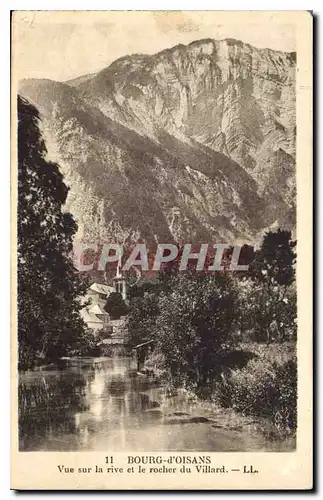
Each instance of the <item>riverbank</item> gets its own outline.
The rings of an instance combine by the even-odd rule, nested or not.
[[[201,388],[191,387],[185,390],[176,388],[172,382],[168,380],[162,368],[162,360],[158,354],[154,353],[146,363],[147,372],[154,372],[154,376],[163,380],[169,395],[175,394],[179,391],[185,392],[188,398],[199,403],[200,407],[206,412],[210,412],[230,414],[230,419],[233,423],[233,427],[248,426],[254,426],[255,432],[261,432],[269,439],[287,441],[295,446],[297,423],[297,375],[296,344],[290,342],[269,345],[256,343],[240,344],[239,349],[232,358],[244,358],[238,353],[248,354],[246,363],[241,366],[232,366],[223,370],[218,380]]]
[[[204,401],[198,398],[190,391],[179,389],[176,394],[170,394],[165,387],[149,389],[146,393],[150,401],[154,402],[153,407],[147,410],[159,423],[172,429],[170,432],[180,432],[200,434],[205,432],[212,448],[217,441],[226,442],[226,451],[238,451],[243,445],[244,451],[260,451],[259,446],[262,446],[261,451],[295,451],[296,443],[295,436],[288,435],[282,436],[276,434],[269,419],[242,415],[231,408],[224,408],[213,402]]]

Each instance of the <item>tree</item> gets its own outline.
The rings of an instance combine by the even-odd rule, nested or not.
[[[162,293],[159,298],[159,315],[155,322],[154,335],[157,348],[162,353],[165,367],[176,386],[183,383],[192,384],[197,388],[204,388],[219,374],[226,354],[231,343],[232,333],[235,327],[234,319],[235,302],[236,298],[231,278],[226,276],[194,276],[180,275],[173,281],[170,293]]]
[[[113,319],[118,319],[122,316],[126,315],[128,310],[127,306],[122,297],[120,293],[116,292],[112,292],[109,296],[104,307],[105,311],[109,313],[110,317]]]
[[[158,299],[159,301],[159,294],[156,289],[155,291],[152,289],[143,295],[133,297],[130,303],[129,312],[127,319],[127,344],[130,349],[137,345],[147,341],[153,340],[155,335],[155,327],[159,312]]]
[[[296,246],[296,241],[292,241],[290,231],[279,230],[275,232],[269,232],[265,234],[262,245],[256,253],[250,268],[251,283],[250,284],[250,293],[247,299],[248,304],[245,308],[245,313],[250,312],[249,318],[258,340],[286,340],[296,332],[296,290],[294,285],[296,254],[294,250]]]
[[[79,314],[81,307],[79,297],[85,294],[88,285],[87,280],[75,270],[71,257],[73,237],[77,230],[76,224],[71,214],[62,211],[68,193],[68,189],[57,164],[47,160],[47,150],[40,129],[40,118],[37,109],[18,95],[18,256],[18,321],[19,367],[23,369],[33,366],[37,359],[44,361],[52,361],[69,352],[70,348],[83,336],[85,325]]]
[[[269,285],[281,285],[286,287],[291,285],[295,278],[295,272],[294,265],[296,261],[296,253],[293,251],[296,246],[296,241],[292,241],[290,231],[282,230],[278,229],[278,232],[267,232],[264,237],[261,247],[255,254],[250,270],[253,277],[259,281]]]

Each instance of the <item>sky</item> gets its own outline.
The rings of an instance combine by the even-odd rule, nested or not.
[[[289,52],[297,50],[291,16],[272,13],[264,18],[261,13],[254,12],[251,17],[247,12],[241,13],[234,12],[229,14],[219,11],[149,11],[105,12],[83,11],[69,12],[49,11],[45,12],[15,11],[13,18],[13,65],[17,78],[46,78],[63,81],[82,75],[99,71],[124,55],[139,53],[152,54],[179,43],[186,44],[198,39],[207,38],[221,39],[228,38],[235,38],[260,48],[270,48]]]

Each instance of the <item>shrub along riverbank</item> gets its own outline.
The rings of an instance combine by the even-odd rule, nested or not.
[[[229,407],[246,416],[265,417],[270,422],[273,435],[282,437],[294,435],[296,431],[297,421],[297,362],[294,347],[288,360],[284,361],[284,345],[277,346],[275,359],[271,359],[267,356],[265,351],[248,362],[246,366],[241,369],[233,369],[224,374],[216,384],[211,399],[225,408]]]
[[[253,343],[240,345],[234,353],[234,357],[245,357],[249,359],[242,368],[236,366],[224,369],[216,380],[202,388],[198,388],[193,384],[184,384],[180,386],[193,394],[200,400],[209,403],[215,407],[229,408],[238,414],[248,417],[253,417],[257,419],[261,430],[267,437],[276,439],[280,438],[295,437],[297,425],[297,372],[296,345],[292,342],[275,345],[259,344]],[[154,373],[166,386],[171,394],[175,393],[179,386],[175,381],[170,378],[168,373],[161,368],[163,364],[162,355],[155,351],[146,361],[145,366],[149,371]]]

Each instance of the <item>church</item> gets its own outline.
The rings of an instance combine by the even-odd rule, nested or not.
[[[109,315],[104,308],[106,301],[110,294],[116,292],[120,294],[125,302],[127,301],[127,296],[126,281],[121,271],[121,265],[118,263],[116,274],[112,282],[112,286],[105,283],[93,282],[81,302],[85,304],[81,311],[81,316],[88,328],[92,329],[94,334],[101,337],[104,332],[109,333],[118,325],[114,324],[120,320],[111,320]],[[107,282],[107,277],[105,274],[105,279]]]

